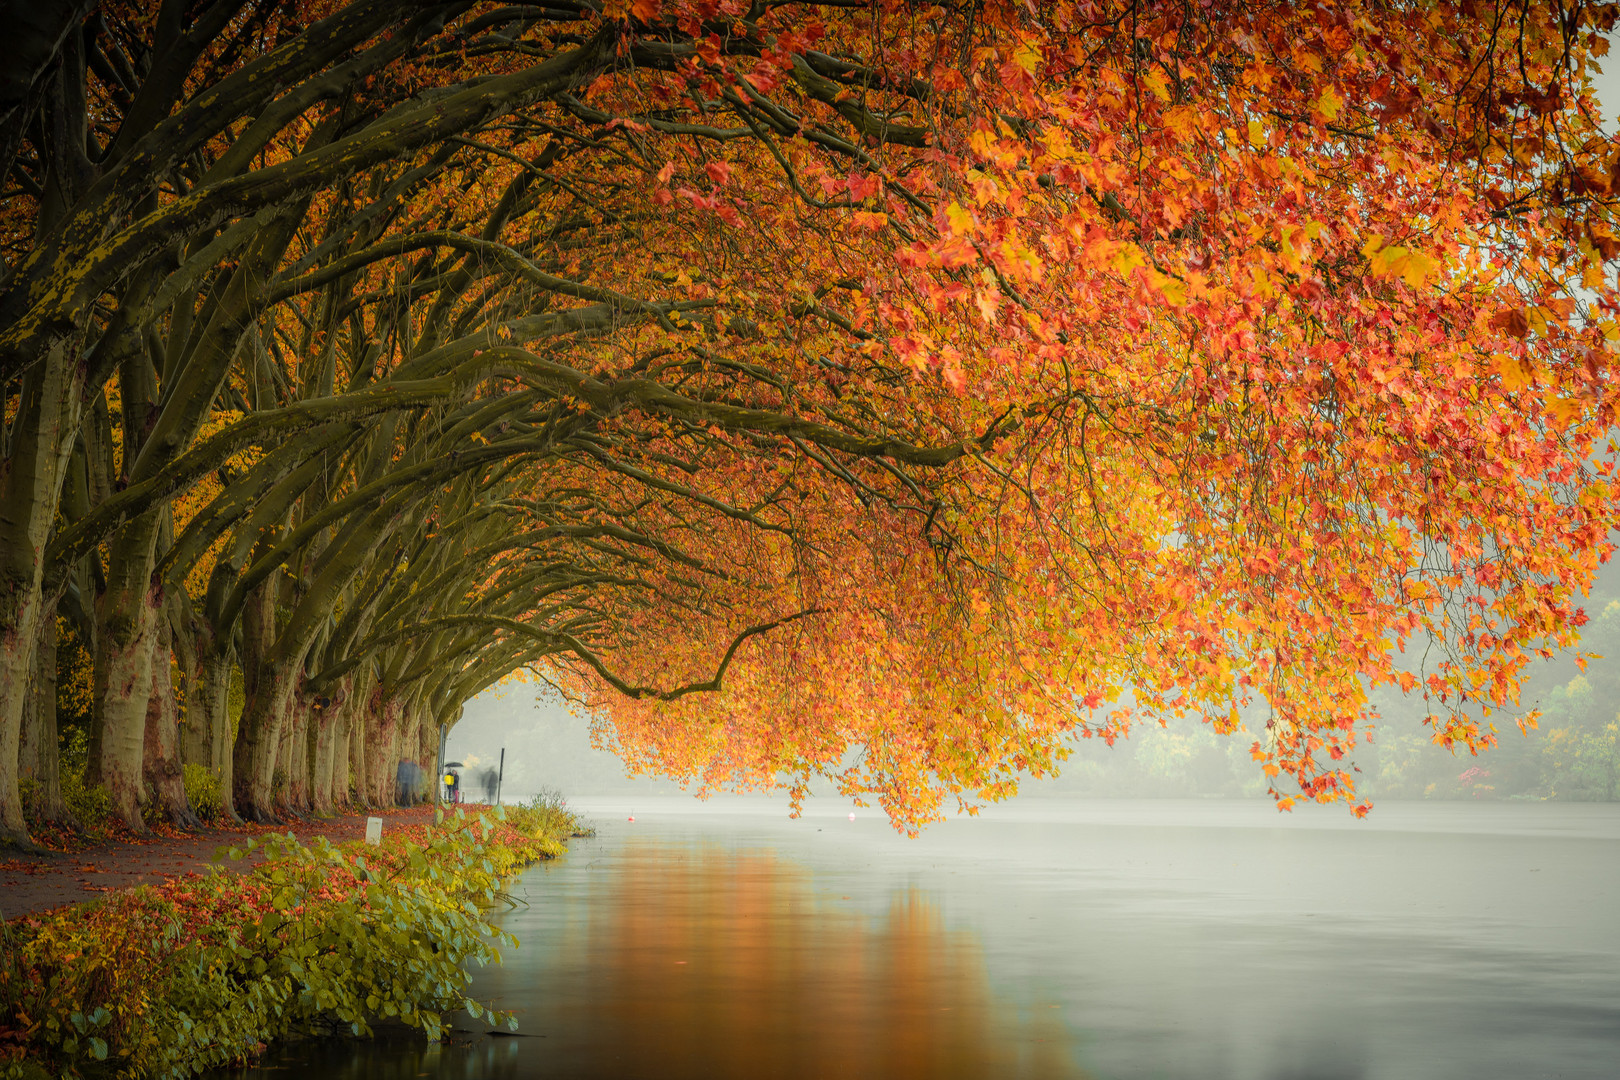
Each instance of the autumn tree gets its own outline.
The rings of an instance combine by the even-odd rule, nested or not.
[[[600,709],[632,762],[723,783],[829,772],[909,825],[1057,766],[1073,734],[1118,737],[1139,717],[1198,716],[1232,733],[1246,705],[1270,709],[1253,749],[1278,794],[1355,801],[1352,761],[1380,684],[1428,696],[1444,744],[1488,746],[1532,655],[1573,642],[1592,569],[1609,551],[1614,149],[1596,127],[1588,73],[1615,15],[1609,5],[1435,4],[1396,12],[1372,5],[661,3],[215,3],[99,6],[21,22],[11,108],[0,363],[7,409],[0,583],[0,778],[7,835],[24,837],[14,773],[34,658],[63,600],[85,614],[98,669],[94,768],[131,826],[150,801],[186,819],[173,762],[188,752],[233,779],[243,812],[270,817],[279,762],[290,811],[332,804],[341,733],[372,797],[387,797],[382,768],[503,672],[529,664]],[[222,690],[239,664],[250,688],[239,739],[228,749]],[[166,701],[170,651],[194,686],[178,743]]]

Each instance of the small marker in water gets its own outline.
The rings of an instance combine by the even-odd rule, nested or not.
[[[850,812],[848,816],[850,821],[854,821],[856,818],[855,812]]]

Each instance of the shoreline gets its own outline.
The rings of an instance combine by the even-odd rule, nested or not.
[[[516,943],[486,918],[511,875],[536,862],[562,854],[578,820],[554,803],[448,817],[385,828],[381,845],[269,831],[242,839],[204,873],[191,872],[8,921],[0,938],[0,1075],[26,1077],[64,1074],[182,1076],[206,1068],[251,1061],[277,1042],[307,1034],[369,1036],[373,1023],[414,1027],[431,1040],[443,1037],[452,1014],[464,1010],[499,1027],[510,1018],[465,996],[468,963],[498,961],[498,947]]]

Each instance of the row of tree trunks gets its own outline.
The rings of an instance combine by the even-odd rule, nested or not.
[[[395,805],[399,762],[409,759],[430,777],[436,762],[438,732],[414,697],[384,693],[369,665],[342,678],[329,697],[313,700],[302,691],[303,667],[272,662],[260,647],[266,634],[244,634],[244,709],[234,734],[229,701],[235,661],[229,649],[188,638],[184,652],[195,659],[196,671],[187,677],[185,723],[181,721],[172,663],[176,629],[150,576],[150,562],[140,550],[116,555],[94,609],[95,702],[87,780],[107,787],[116,815],[130,829],[141,832],[151,811],[185,828],[200,825],[185,792],[184,765],[199,764],[220,780],[224,814],[274,822],[286,816],[329,815],[356,803],[376,808]],[[12,650],[12,660],[28,652],[32,671],[7,685],[21,690],[19,723],[3,734],[18,741],[13,755],[0,739],[0,767],[15,761],[18,778],[30,782],[30,813],[45,821],[72,821],[60,785],[56,712],[56,606],[42,604],[32,620],[39,642],[32,650]],[[247,622],[269,627],[273,603],[263,600],[248,605]],[[159,541],[163,522],[152,521],[141,541]],[[277,791],[278,772],[286,783]]]

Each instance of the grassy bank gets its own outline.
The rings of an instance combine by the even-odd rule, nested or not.
[[[493,814],[391,830],[380,847],[361,843],[301,845],[289,835],[264,837],[232,850],[233,857],[257,850],[263,859],[247,873],[213,872],[113,894],[103,900],[10,923],[0,935],[0,1075],[20,1078],[59,1075],[173,1077],[251,1057],[275,1039],[310,1034],[368,1034],[374,1021],[404,1022],[438,1039],[446,1013],[461,1009],[498,1025],[509,1021],[466,997],[467,963],[499,962],[498,948],[514,942],[484,919],[485,909],[500,901],[502,878],[534,861],[559,854],[578,823],[553,799]]]

